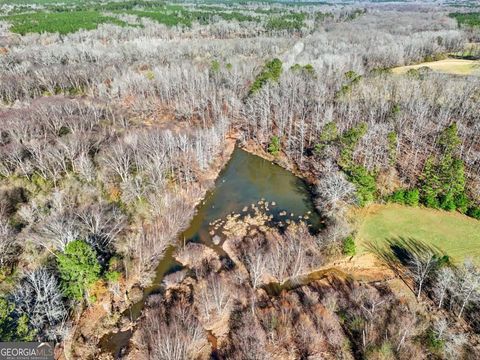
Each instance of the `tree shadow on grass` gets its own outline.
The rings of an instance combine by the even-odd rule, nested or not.
[[[439,259],[445,257],[445,253],[440,248],[426,243],[420,240],[410,237],[393,237],[391,238],[387,238],[382,242],[374,242],[372,241],[366,244],[366,248],[378,258],[383,264],[391,269],[397,275],[405,281],[408,269],[409,266],[414,258],[422,258],[435,257]]]

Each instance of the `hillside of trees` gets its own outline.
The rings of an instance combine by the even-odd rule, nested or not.
[[[480,220],[480,76],[443,74],[423,68],[402,75],[392,74],[390,68],[446,58],[477,46],[480,39],[477,8],[468,2],[454,5],[425,2],[310,2],[266,1],[210,2],[94,1],[0,0],[0,341],[53,341],[58,359],[467,359],[480,357],[480,268],[476,258],[455,264],[447,255],[414,239],[392,239],[388,250],[371,249],[388,269],[388,277],[361,279],[336,264],[356,255],[354,209],[390,202],[454,212]],[[302,221],[292,222],[281,231],[267,223],[260,213],[255,220],[234,219],[233,230],[218,248],[178,238],[228,159],[234,144],[289,169],[311,183],[317,208],[324,220],[321,231],[313,234]],[[170,255],[181,267],[155,284],[159,263]],[[108,335],[130,334],[116,351],[103,344]],[[139,316],[130,315],[140,302]],[[158,286],[145,296],[148,287]]]

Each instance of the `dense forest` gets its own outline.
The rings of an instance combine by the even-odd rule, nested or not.
[[[224,1],[168,2],[144,0],[104,1],[0,0],[0,341],[54,341],[56,359],[477,359],[480,355],[480,273],[478,252],[460,258],[421,238],[385,237],[385,244],[365,243],[359,235],[359,215],[381,206],[421,209],[442,216],[455,216],[480,231],[480,9],[475,1],[448,2],[382,1]],[[259,199],[258,205],[211,224],[211,236],[221,227],[223,233],[212,244],[181,238],[237,146],[293,172],[311,185],[313,202],[323,223],[314,231],[308,226],[309,213],[274,226],[268,211],[275,199]],[[451,247],[460,249],[462,239],[451,238]],[[446,64],[448,71],[438,71],[434,63]],[[176,265],[162,271],[166,259]],[[370,255],[376,260],[366,266],[363,262]]]

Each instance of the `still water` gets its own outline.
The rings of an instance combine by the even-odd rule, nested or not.
[[[224,219],[227,215],[235,213],[244,215],[252,212],[252,204],[258,206],[258,202],[262,200],[269,203],[268,214],[273,216],[272,223],[288,220],[298,220],[300,215],[309,217],[307,221],[314,229],[320,225],[320,218],[313,205],[311,189],[303,180],[276,164],[237,148],[233,153],[231,159],[218,177],[214,189],[209,192],[202,203],[197,208],[197,212],[189,227],[182,235],[182,239],[199,242],[210,245],[212,238],[210,234],[212,227],[208,225],[218,219]],[[247,212],[242,211],[247,208]]]
[[[244,216],[253,213],[252,204],[258,208],[258,201],[269,204],[267,213],[272,216],[271,225],[283,224],[287,221],[296,221],[307,216],[307,221],[313,232],[321,226],[321,219],[314,206],[311,189],[307,183],[287,170],[271,162],[240,149],[236,147],[231,158],[216,180],[214,188],[206,194],[205,198],[197,207],[195,215],[188,229],[183,232],[178,239],[180,243],[192,241],[200,242],[213,248],[222,255],[224,255],[220,246],[213,244],[212,239],[212,223],[231,214],[240,214]],[[134,320],[140,316],[147,298],[151,294],[161,290],[161,283],[165,275],[177,271],[183,267],[173,258],[175,247],[171,246],[157,268],[155,278],[151,286],[145,289],[142,300],[134,305],[123,314]],[[122,348],[127,345],[132,332],[126,331],[106,335],[101,341],[102,350],[112,353],[117,359]]]

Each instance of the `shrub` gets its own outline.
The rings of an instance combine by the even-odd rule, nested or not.
[[[426,334],[425,336],[426,344],[429,350],[435,353],[440,353],[443,349],[445,344],[443,340],[438,338],[433,329],[429,329]]]
[[[280,152],[281,148],[280,144],[280,140],[278,136],[273,136],[271,139],[271,141],[268,147],[268,152],[275,156]]]
[[[439,201],[435,195],[433,194],[425,194],[423,198],[423,202],[426,207],[437,209],[440,207]]]
[[[32,341],[34,338],[34,331],[28,328],[28,319],[26,315],[19,316],[15,309],[15,305],[4,298],[0,296],[0,339],[3,341]]]
[[[453,198],[452,194],[448,193],[440,198],[440,208],[447,211],[454,211],[456,210],[456,206],[454,196]]]
[[[468,198],[465,193],[461,193],[456,196],[454,200],[457,211],[461,212],[462,213],[466,213],[469,207],[470,202]]]
[[[480,220],[480,206],[472,206],[474,207],[470,207],[467,212],[467,215],[476,219]]]
[[[120,272],[116,271],[107,271],[105,275],[105,279],[110,282],[118,282],[120,278],[121,274]]]
[[[395,359],[395,353],[393,348],[390,342],[386,341],[384,342],[383,342],[381,346],[372,346],[368,347],[365,355],[365,359],[368,360],[380,360],[378,359],[386,360]]]
[[[419,190],[415,188],[413,189],[407,190],[405,193],[404,200],[406,205],[413,206],[418,206],[419,202]]]
[[[306,77],[315,77],[316,73],[315,70],[311,64],[309,64],[302,66],[296,63],[290,67],[290,70],[295,73],[303,75]]]
[[[319,12],[315,13],[315,22],[322,21],[329,18],[333,18],[333,14],[331,13],[326,13]]]
[[[358,165],[354,166],[346,172],[349,181],[350,181],[355,185],[356,189],[357,199],[360,206],[363,206],[375,199],[376,187],[376,180],[374,174],[370,173],[365,167]]]
[[[215,60],[214,59],[211,63],[210,69],[212,73],[218,73],[220,70],[220,65],[219,61]]]
[[[105,279],[110,282],[118,282],[121,276],[121,272],[122,266],[121,261],[118,257],[114,256],[109,260],[108,266],[108,270],[105,274]]]
[[[63,293],[64,292],[65,296],[78,300],[81,300],[88,292],[90,286],[99,279],[101,268],[97,259],[97,255],[95,251],[90,245],[83,241],[78,240],[68,243],[65,249],[65,252],[58,255],[57,259]]]
[[[390,195],[389,201],[400,204],[405,204],[405,192],[403,189],[395,191],[391,196]]]
[[[356,254],[356,249],[355,242],[353,236],[349,236],[343,240],[343,253],[348,256],[352,256]]]

